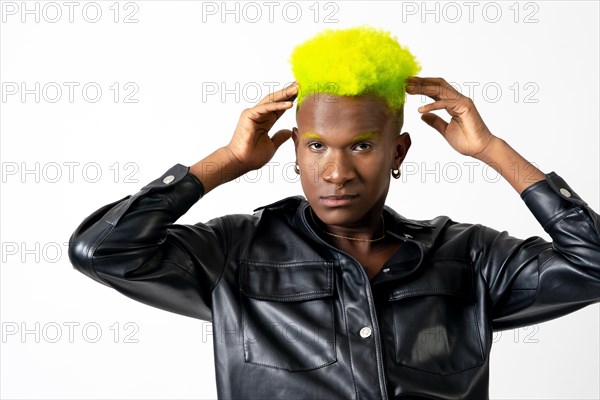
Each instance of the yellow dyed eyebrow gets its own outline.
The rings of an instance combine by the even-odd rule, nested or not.
[[[357,136],[352,139],[352,143],[356,143],[359,142],[373,139],[380,136],[380,132],[366,132]],[[321,141],[321,137],[317,134],[313,132],[306,132],[301,135],[301,139],[304,140],[312,139],[314,140]]]
[[[301,135],[301,139],[305,140],[310,139],[321,141],[321,137],[317,134],[313,132],[306,132]]]
[[[355,137],[352,141],[353,143],[360,142],[373,139],[380,136],[380,133],[378,132],[365,132]]]

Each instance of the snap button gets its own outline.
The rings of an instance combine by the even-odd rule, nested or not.
[[[173,180],[174,182],[175,177],[172,175],[170,175],[168,176],[163,179],[163,183],[168,184],[172,182]]]
[[[390,268],[386,268],[388,267],[384,268],[382,271],[385,273],[388,273],[390,270]]]
[[[370,337],[372,333],[372,329],[369,327],[363,327],[360,331],[359,333],[362,338],[366,338]]]
[[[560,193],[566,197],[571,197],[571,195],[570,191],[564,188],[560,188]]]

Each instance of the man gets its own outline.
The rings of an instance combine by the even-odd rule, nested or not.
[[[487,128],[470,99],[459,94],[442,79],[414,77],[420,68],[412,55],[385,32],[366,27],[324,32],[298,47],[291,57],[297,83],[262,99],[256,106],[243,111],[230,143],[188,168],[178,164],[137,193],[101,208],[82,223],[70,240],[69,255],[75,267],[90,277],[144,303],[189,316],[213,321],[217,387],[220,399],[289,399],[488,398],[489,352],[493,329],[505,329],[548,320],[600,301],[600,218],[556,173],[543,174]],[[537,237],[521,240],[481,225],[461,224],[443,216],[424,222],[406,219],[384,204],[392,177],[399,178],[401,165],[411,145],[408,133],[400,134],[405,93],[426,95],[436,101],[420,108],[423,120],[440,132],[453,149],[494,166],[519,194],[553,240],[551,244]],[[252,215],[228,215],[191,226],[173,224],[197,201],[219,185],[266,164],[287,139],[293,138],[298,168],[306,198],[294,196],[260,208]],[[298,97],[297,128],[283,129],[269,136],[268,131]],[[443,109],[453,117],[449,124],[430,111]]]

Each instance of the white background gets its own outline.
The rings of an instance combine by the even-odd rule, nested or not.
[[[599,208],[598,38],[600,6],[594,1],[428,3],[416,2],[276,2],[270,7],[263,2],[226,4],[233,13],[225,14],[222,2],[177,1],[75,2],[69,17],[69,6],[61,2],[2,2],[0,35],[2,96],[0,121],[2,179],[1,202],[1,318],[2,324],[0,394],[3,399],[216,399],[210,324],[158,310],[133,301],[71,269],[65,244],[82,219],[101,206],[135,192],[178,162],[189,166],[228,142],[242,110],[268,94],[271,81],[278,88],[293,80],[288,60],[293,47],[325,28],[343,28],[365,23],[392,31],[422,62],[421,76],[439,76],[458,85],[476,104],[488,127],[546,172],[557,171],[596,212]],[[444,214],[463,222],[478,222],[523,237],[537,235],[549,239],[511,187],[482,165],[457,154],[421,120],[415,109],[426,100],[411,95],[406,106],[404,130],[411,133],[413,145],[407,158],[402,180],[393,181],[387,204],[409,218],[424,219]],[[490,394],[493,399],[596,399],[600,398],[599,307],[595,305],[548,323],[497,334],[492,352]],[[267,168],[214,190],[177,222],[194,223],[227,213],[248,213],[259,206],[303,191],[290,167],[294,159],[292,141],[288,141]],[[293,111],[285,114],[273,129],[295,126]],[[32,90],[22,98],[22,89]]]

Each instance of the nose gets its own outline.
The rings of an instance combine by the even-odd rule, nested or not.
[[[342,151],[334,152],[327,160],[322,160],[325,162],[323,168],[321,176],[324,181],[334,184],[339,187],[343,186],[348,181],[354,178],[354,169],[350,157]]]

